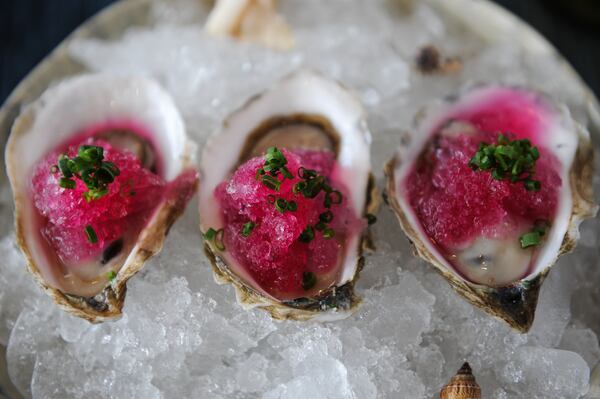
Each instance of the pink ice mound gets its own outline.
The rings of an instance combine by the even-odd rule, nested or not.
[[[354,214],[347,187],[335,179],[337,165],[332,152],[297,150],[293,151],[281,150],[288,162],[287,167],[295,178],[282,180],[279,192],[267,187],[256,179],[256,174],[266,161],[264,157],[253,158],[239,167],[229,181],[224,182],[216,188],[215,194],[221,205],[225,226],[224,242],[226,248],[246,269],[263,289],[278,298],[292,298],[305,296],[306,292],[302,285],[303,273],[312,271],[317,277],[319,287],[333,283],[339,272],[342,251],[349,237],[362,229],[365,223]],[[305,198],[301,193],[295,194],[292,190],[294,185],[301,180],[298,176],[299,167],[315,170],[329,179],[328,184],[343,194],[342,203],[331,207],[334,217],[329,226],[335,230],[335,236],[327,240],[321,232],[315,231],[315,237],[310,243],[300,242],[299,237],[307,225],[315,225],[319,220],[319,215],[329,210],[324,205],[324,191],[313,199]],[[280,213],[269,199],[271,195],[297,203],[297,210]],[[255,223],[255,227],[247,237],[241,233],[244,225],[249,222]]]
[[[64,263],[71,265],[75,265],[97,256],[107,245],[129,234],[137,234],[151,215],[163,193],[165,183],[159,176],[144,168],[133,153],[115,148],[106,142],[90,138],[69,147],[64,151],[55,151],[44,158],[35,168],[31,182],[34,204],[47,221],[41,231]],[[120,174],[108,185],[109,193],[97,200],[86,201],[83,194],[88,190],[82,180],[77,180],[75,189],[63,189],[59,185],[60,172],[54,172],[58,157],[62,152],[70,157],[76,156],[78,148],[85,144],[104,147],[104,160],[113,162],[120,170]],[[97,235],[97,243],[90,243],[85,230],[87,226],[91,226]]]
[[[427,233],[437,244],[446,249],[460,247],[481,236],[501,238],[513,233],[523,223],[532,224],[539,219],[552,220],[556,212],[561,179],[557,171],[559,162],[553,154],[546,149],[538,146],[540,156],[535,165],[535,179],[541,182],[541,189],[537,191],[527,191],[522,183],[513,183],[508,180],[495,180],[489,171],[474,171],[469,165],[469,161],[477,151],[479,142],[496,143],[498,133],[481,133],[475,136],[462,134],[457,137],[439,136],[435,149],[426,152],[405,181],[405,187],[410,203]]]

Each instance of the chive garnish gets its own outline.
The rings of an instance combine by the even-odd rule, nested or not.
[[[310,180],[314,178],[318,175],[316,171],[314,170],[307,169],[301,166],[298,170],[298,176],[302,179],[306,180]]]
[[[288,201],[287,206],[287,210],[291,211],[293,212],[297,210],[297,203],[295,201],[291,200],[292,201]]]
[[[280,172],[284,179],[293,179],[294,177],[286,166],[287,160],[282,152],[276,147],[269,147],[265,155],[265,161],[263,167],[257,170],[256,175],[256,179],[261,181],[263,185],[275,191],[279,191],[281,183],[277,177]]]
[[[535,163],[540,157],[539,151],[536,147],[532,146],[528,139],[516,140],[510,140],[505,134],[499,134],[497,140],[497,144],[480,143],[478,150],[469,162],[469,165],[475,170],[490,171],[492,176],[496,180],[502,180],[507,179],[514,183],[523,182],[525,188],[529,191],[539,191],[541,187],[541,183],[539,181],[532,179],[535,171]]]
[[[271,190],[279,191],[281,182],[276,178],[270,175],[264,174],[266,175],[262,175],[261,179],[261,183],[268,188],[273,189]]]
[[[311,225],[307,225],[305,229],[302,232],[299,237],[299,240],[302,242],[307,243],[311,242],[314,238],[314,230],[312,226]]]
[[[66,189],[74,189],[76,186],[76,181],[69,178],[63,177],[59,179],[59,186]]]
[[[217,231],[212,228],[209,228],[204,235],[204,239],[208,241],[212,241],[215,238]]]
[[[546,232],[550,226],[548,221],[544,220],[538,220],[530,232],[524,234],[519,238],[521,246],[524,249],[532,246],[536,246],[541,243],[541,239],[546,233]]]
[[[242,236],[247,237],[250,235],[255,226],[255,223],[251,222],[248,222],[244,224],[241,232]]]
[[[282,175],[286,178],[291,180],[292,179],[295,177],[293,175],[285,166],[281,168]]]
[[[284,213],[287,209],[288,205],[288,202],[284,199],[280,198],[275,201],[275,207],[280,213]]]
[[[111,270],[111,271],[108,272],[107,275],[108,280],[111,282],[115,279],[117,275],[116,272]]]
[[[377,222],[377,217],[375,215],[368,213],[367,215],[366,213],[366,218],[369,225],[372,225]]]
[[[297,194],[304,191],[306,188],[307,183],[304,181],[300,181],[293,186],[293,193],[296,194]]]
[[[317,280],[316,275],[312,272],[303,272],[302,282],[302,286],[304,290],[309,290],[315,286],[317,282]]]
[[[319,215],[319,220],[325,223],[330,223],[333,219],[334,217],[333,212],[329,211],[327,211]]]
[[[521,247],[523,248],[527,248],[531,246],[535,246],[539,244],[541,240],[541,235],[536,231],[532,231],[521,236],[520,239]]]
[[[541,187],[541,183],[539,181],[527,179],[524,183],[525,185],[526,190],[531,191],[539,191]]]
[[[311,199],[316,198],[323,190],[324,194],[324,206],[328,208],[342,203],[343,197],[341,192],[333,189],[326,181],[326,177],[320,174],[315,170],[299,167],[296,174],[301,180],[293,185],[292,192],[297,195],[301,194],[304,198]],[[255,177],[266,187],[275,191],[280,191],[281,183],[286,179],[294,180],[294,176],[286,166],[288,162],[283,153],[275,147],[270,147],[266,152],[264,165],[256,171]],[[319,215],[319,221],[313,226],[307,225],[298,238],[302,242],[309,243],[315,238],[315,230],[323,233],[324,238],[329,239],[335,236],[335,231],[328,226],[334,215],[330,210]],[[297,211],[298,205],[296,201],[279,198],[271,194],[267,196],[268,203],[273,204],[279,213],[284,213],[288,211]],[[245,224],[241,234],[247,231]],[[283,176],[283,180],[278,179],[279,175]]]
[[[85,232],[89,243],[93,244],[97,243],[98,239],[96,233],[91,225],[89,225],[85,227]]]
[[[66,189],[75,189],[76,185],[76,179],[81,180],[86,186],[88,190],[82,194],[87,201],[95,200],[103,197],[109,192],[108,187],[120,173],[119,169],[114,163],[107,161],[103,161],[104,157],[104,150],[101,146],[83,145],[79,147],[77,156],[70,158],[64,154],[59,155],[57,166],[62,175],[59,179],[59,186]]]
[[[330,228],[326,228],[323,232],[323,236],[325,239],[329,239],[335,236],[335,234],[334,230]]]

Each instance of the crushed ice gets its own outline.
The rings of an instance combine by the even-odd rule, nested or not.
[[[358,289],[365,301],[356,315],[346,320],[329,324],[274,322],[262,311],[243,311],[235,302],[232,288],[214,284],[209,264],[202,254],[195,207],[191,206],[172,231],[161,254],[130,282],[124,318],[117,322],[94,326],[59,311],[28,276],[10,231],[0,242],[3,267],[0,277],[0,343],[6,344],[10,378],[24,396],[38,398],[224,398],[432,398],[465,359],[471,362],[486,398],[577,398],[587,394],[590,370],[600,359],[600,349],[595,332],[600,332],[598,220],[583,225],[583,238],[575,254],[562,259],[544,285],[534,326],[528,335],[520,335],[461,300],[432,268],[412,256],[410,248],[388,208],[382,208],[375,230],[379,251],[368,256]],[[155,28],[132,28],[118,41],[77,40],[70,45],[71,55],[93,70],[144,74],[155,77],[172,93],[186,120],[191,135],[202,144],[224,116],[279,77],[306,65],[340,80],[357,91],[369,109],[376,171],[380,171],[419,107],[431,99],[449,93],[465,82],[491,79],[543,88],[578,110],[583,109],[577,87],[551,59],[530,57],[504,45],[487,47],[442,17],[423,1],[410,18],[391,15],[381,0],[289,0],[282,3],[283,11],[296,30],[298,46],[292,53],[276,53],[249,45],[205,37],[199,25],[206,12],[193,0],[158,1],[153,9]],[[464,57],[464,72],[456,76],[423,78],[411,68],[411,58],[424,43],[433,43]],[[3,188],[0,207],[2,219],[8,222],[10,203]],[[584,124],[583,112],[574,112]]]

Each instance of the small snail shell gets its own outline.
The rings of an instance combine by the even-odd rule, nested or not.
[[[466,361],[457,373],[442,389],[440,393],[440,399],[481,399],[481,388],[477,383],[470,367]]]

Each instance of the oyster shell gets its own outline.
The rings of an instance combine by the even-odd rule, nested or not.
[[[184,124],[170,96],[156,82],[140,77],[120,77],[98,74],[70,78],[49,89],[36,101],[26,107],[14,123],[6,149],[6,166],[14,197],[17,241],[27,261],[28,269],[35,279],[60,307],[72,314],[92,322],[100,322],[119,317],[125,300],[127,280],[137,273],[146,261],[160,250],[169,228],[181,214],[197,187],[197,172],[192,168],[195,145],[187,139]],[[34,204],[30,183],[34,169],[43,158],[54,151],[61,151],[82,133],[86,137],[94,137],[98,134],[115,148],[123,147],[134,152],[147,169],[156,167],[158,175],[167,182],[164,194],[157,203],[148,220],[137,235],[133,232],[116,245],[110,245],[102,251],[102,259],[90,260],[85,266],[86,276],[67,268],[42,233],[44,219]],[[92,126],[106,126],[95,133],[86,133]],[[116,275],[106,275],[107,266]],[[143,136],[134,126],[143,128]]]
[[[386,190],[389,204],[396,213],[401,226],[414,246],[418,255],[433,265],[462,297],[490,314],[500,318],[522,333],[528,331],[533,322],[539,291],[544,280],[559,256],[574,249],[579,236],[578,227],[583,220],[596,215],[597,207],[594,203],[591,183],[593,154],[589,133],[572,119],[567,108],[556,104],[540,93],[520,88],[495,85],[481,85],[469,89],[459,95],[446,98],[418,115],[408,144],[399,148],[397,155],[386,165],[387,185]],[[539,143],[558,159],[558,173],[562,182],[559,189],[555,217],[541,244],[534,250],[523,250],[517,236],[504,241],[481,236],[457,253],[450,255],[435,244],[407,197],[406,182],[411,171],[436,137],[450,136],[465,132],[481,130],[472,122],[473,115],[484,115],[487,120],[502,121],[505,115],[494,108],[495,101],[513,101],[516,95],[522,99],[521,109],[517,111],[521,118],[540,122]],[[472,258],[483,261],[471,262]]]
[[[290,27],[282,16],[277,13],[277,0],[217,0],[207,20],[205,27],[206,31],[212,35],[219,36],[229,36],[244,41],[258,43],[271,48],[281,50],[288,50],[294,47],[294,37]]]
[[[249,159],[263,154],[266,149],[273,146],[281,148],[327,149],[333,151],[341,168],[340,178],[351,187],[352,212],[359,218],[372,211],[376,205],[373,181],[370,172],[370,156],[369,152],[371,137],[366,125],[364,110],[356,97],[336,82],[327,79],[316,73],[301,71],[285,78],[269,91],[253,98],[245,105],[226,119],[221,130],[212,137],[204,149],[201,161],[202,188],[199,193],[199,205],[201,230],[223,227],[220,205],[213,194],[216,187],[228,178],[237,167]],[[354,293],[353,287],[363,263],[362,253],[365,240],[364,232],[360,231],[347,240],[340,271],[335,284],[313,296],[288,300],[279,300],[268,293],[258,285],[246,270],[226,251],[221,251],[212,243],[205,241],[205,251],[212,264],[216,281],[220,283],[231,283],[235,288],[238,302],[246,308],[260,307],[270,312],[273,318],[304,320],[310,319],[331,320],[345,317],[355,309],[360,300]]]

